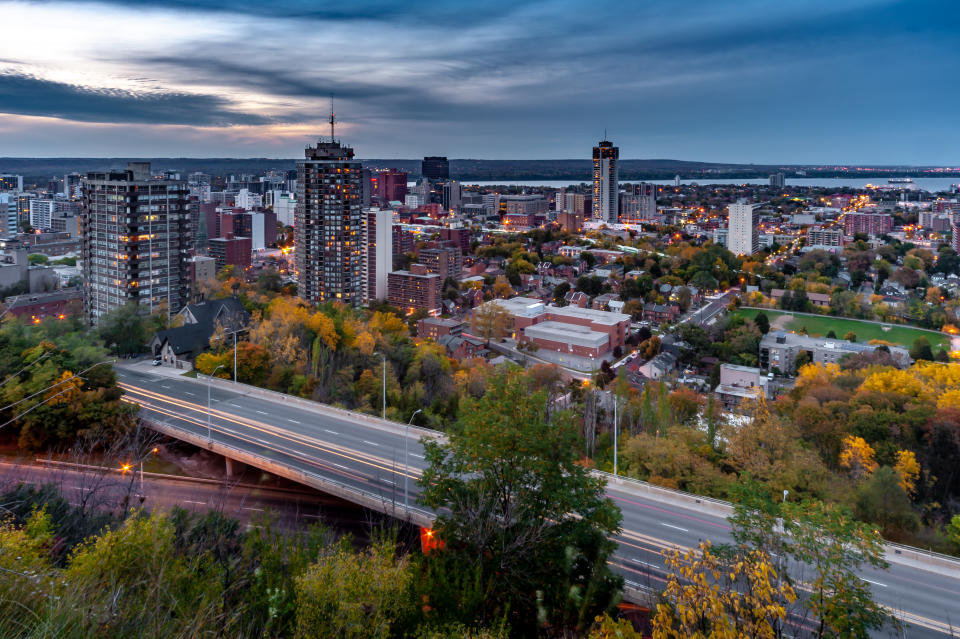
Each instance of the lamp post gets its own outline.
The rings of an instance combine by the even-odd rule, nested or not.
[[[405,428],[404,447],[405,466],[404,481],[404,503],[405,515],[409,514],[408,484],[409,466],[409,428],[415,416],[423,410],[417,409],[412,415]]]
[[[233,333],[234,340],[234,344],[233,371],[233,381],[235,385],[237,382],[237,332],[236,329]]]
[[[212,442],[211,417],[211,382],[216,373],[219,369],[225,366],[222,364],[216,367],[212,372],[208,378],[208,417],[207,421],[208,431],[208,443]]]

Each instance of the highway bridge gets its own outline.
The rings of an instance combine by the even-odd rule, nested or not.
[[[234,462],[241,462],[427,528],[432,524],[434,514],[416,503],[417,481],[424,466],[421,437],[443,437],[438,433],[224,380],[192,379],[160,371],[141,363],[115,367],[127,401],[139,403],[142,417],[157,431],[225,456],[228,470]],[[662,550],[693,547],[703,539],[718,544],[731,542],[728,503],[655,487],[643,482],[608,476],[607,494],[623,511],[623,529],[616,539],[620,546],[611,563],[633,589],[659,589],[666,581]],[[952,637],[951,624],[960,622],[960,562],[906,547],[888,546],[887,557],[891,564],[889,571],[865,570],[860,576],[871,585],[875,598],[908,624],[906,637]]]

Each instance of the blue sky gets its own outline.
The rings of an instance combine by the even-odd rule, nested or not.
[[[850,0],[701,0],[485,2],[353,0],[349,2],[180,0],[81,2],[0,2],[6,29],[0,44],[0,156],[174,156],[297,157],[304,145],[325,133],[330,94],[334,93],[340,136],[363,157],[560,158],[585,157],[606,128],[624,157],[767,163],[847,163],[960,165],[960,28],[957,2]]]

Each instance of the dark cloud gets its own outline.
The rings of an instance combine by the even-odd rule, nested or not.
[[[177,92],[156,92],[142,93],[112,89],[96,89],[49,81],[30,76],[6,72],[0,74],[0,113],[51,117],[84,122],[117,123],[168,124],[203,126],[225,126],[241,124],[251,125],[268,124],[273,120],[257,115],[231,111],[229,102],[217,96]]]
[[[358,22],[365,21],[399,23],[421,23],[428,21],[434,24],[463,24],[465,11],[469,11],[471,21],[476,22],[499,19],[517,7],[515,0],[485,0],[481,5],[472,6],[459,0],[430,0],[426,1],[368,0],[335,1],[323,0],[274,0],[268,3],[257,0],[117,0],[110,4],[135,8],[189,11],[217,12],[274,18],[290,18],[323,22]],[[103,0],[74,0],[81,4],[101,4]],[[47,0],[51,4],[62,0]]]

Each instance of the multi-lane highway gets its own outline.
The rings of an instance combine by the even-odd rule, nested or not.
[[[408,513],[413,521],[429,521],[430,513],[415,503],[418,478],[425,462],[419,439],[423,433],[415,431],[405,438],[404,427],[299,400],[282,401],[247,387],[168,376],[137,365],[116,368],[128,400],[140,404],[143,416],[162,427],[173,427],[200,446],[209,440],[214,450],[241,450],[261,461],[263,469],[290,469],[289,476],[319,487],[314,480],[324,479],[333,492],[362,504],[402,516]],[[721,508],[707,501],[700,503],[643,490],[628,482],[610,483],[607,493],[623,511],[623,530],[617,539],[620,545],[613,562],[631,585],[662,587],[664,576],[662,550],[693,547],[702,539],[718,544],[730,541],[730,528]],[[861,576],[870,583],[876,599],[909,621],[907,637],[939,637],[950,633],[950,623],[960,620],[960,569],[906,561],[892,563],[889,571],[866,571]],[[404,506],[404,487],[409,491],[409,512]],[[210,399],[209,427],[207,410],[208,390]],[[409,457],[404,456],[404,445],[408,445]]]

